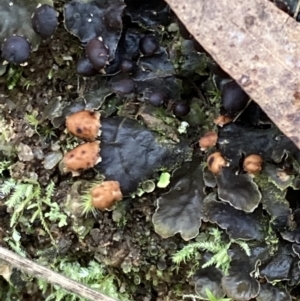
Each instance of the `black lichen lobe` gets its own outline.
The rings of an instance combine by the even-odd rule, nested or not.
[[[57,13],[52,6],[45,4],[43,5],[39,5],[36,9],[32,17],[32,26],[35,32],[43,39],[47,39],[51,37],[54,33],[58,24]]]
[[[176,165],[181,163],[190,156],[191,152],[187,142],[183,138],[180,143],[176,144],[169,140],[161,141],[157,133],[151,131],[146,127],[140,124],[137,120],[125,119],[121,117],[109,117],[102,120],[101,152],[102,162],[96,166],[96,170],[103,175],[109,180],[114,180],[119,182],[123,193],[126,194],[134,192],[137,188],[139,183],[151,177],[154,172],[162,168],[171,169]]]
[[[18,65],[26,62],[26,61],[29,57],[31,53],[31,47],[27,39],[21,36],[19,36],[15,35],[10,37],[5,40],[2,46],[1,51],[2,51],[1,55],[3,59],[11,63],[16,64]]]
[[[134,92],[135,88],[135,82],[131,79],[122,79],[122,80],[112,83],[112,89],[115,93],[120,94],[129,94]]]
[[[116,30],[121,30],[123,25],[122,22],[122,16],[125,5],[119,4],[121,3],[113,3],[108,7],[104,16],[104,21],[106,25],[109,29]]]

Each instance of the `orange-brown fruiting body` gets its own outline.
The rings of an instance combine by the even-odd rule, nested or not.
[[[214,152],[207,158],[207,162],[208,168],[213,174],[217,175],[221,173],[222,168],[228,165],[226,161],[220,152]]]
[[[244,159],[243,166],[243,167],[245,171],[251,174],[255,174],[260,172],[262,168],[263,158],[259,155],[253,154],[248,156]]]
[[[207,149],[212,147],[216,145],[218,137],[217,133],[213,131],[208,131],[201,137],[199,141],[199,145],[202,151],[207,150]]]
[[[94,187],[91,191],[92,201],[92,205],[96,208],[100,210],[110,209],[115,203],[116,201],[120,201],[123,197],[122,193],[120,189],[120,185],[119,182],[115,181],[105,181],[100,184]]]
[[[101,161],[100,152],[100,144],[99,140],[94,142],[91,142],[80,145],[65,154],[63,160],[64,172],[72,172],[72,176],[79,175],[81,171],[91,168]]]
[[[214,119],[214,123],[219,126],[222,127],[226,124],[230,123],[233,119],[229,117],[224,115],[222,115],[218,116],[218,117]]]
[[[82,139],[89,141],[93,141],[101,134],[100,127],[101,126],[100,121],[100,113],[98,112],[89,111],[85,110],[86,111],[80,111],[71,115],[66,118],[66,126],[69,132],[75,136]]]

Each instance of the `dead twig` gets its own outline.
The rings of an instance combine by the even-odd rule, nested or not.
[[[52,284],[57,285],[84,298],[88,299],[92,301],[119,301],[94,290],[86,286],[59,274],[26,258],[20,256],[0,246],[0,259],[4,260],[13,266],[35,277],[43,279]]]

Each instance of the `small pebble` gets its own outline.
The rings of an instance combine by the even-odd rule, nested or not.
[[[28,175],[29,179],[33,180],[34,181],[38,181],[38,174],[34,172],[29,172]]]
[[[44,159],[44,155],[43,150],[39,147],[38,147],[34,149],[33,152],[34,156],[39,160],[43,160]]]
[[[28,145],[21,143],[20,143],[17,148],[18,153],[18,157],[20,161],[30,161],[34,159],[34,155],[31,149]]]
[[[54,151],[49,153],[45,156],[45,158],[43,164],[45,169],[50,170],[56,166],[62,159],[63,158],[63,154],[59,151]]]
[[[61,142],[57,141],[51,145],[51,149],[52,151],[56,151],[60,150],[60,143]]]

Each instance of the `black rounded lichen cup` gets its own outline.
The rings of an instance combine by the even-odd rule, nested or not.
[[[56,29],[58,24],[57,13],[55,9],[51,6],[46,4],[43,5],[39,4],[36,9],[33,15],[32,16],[32,26],[35,32],[43,39],[47,39],[51,37],[54,33]]]
[[[5,40],[1,48],[1,56],[5,61],[18,65],[23,64],[26,62],[30,55],[32,50],[29,42],[25,37],[16,35],[13,35]]]
[[[85,77],[91,77],[96,75],[99,73],[98,70],[95,69],[92,64],[87,57],[81,57],[83,58],[79,58],[77,62],[76,69],[77,74],[82,76]]]
[[[155,36],[153,35],[146,35],[142,38],[141,39],[139,45],[141,53],[146,56],[151,56],[155,54],[159,49],[159,44]]]
[[[133,61],[128,59],[124,59],[124,61],[123,59],[120,65],[120,70],[125,73],[132,73],[136,67],[136,63]]]
[[[109,51],[105,44],[104,43],[101,37],[97,37],[99,38],[94,38],[90,40],[87,44],[85,48],[85,53],[95,69],[99,70],[103,69],[106,65],[108,61]]]
[[[188,104],[184,103],[178,103],[176,104],[175,104],[173,108],[173,112],[176,117],[183,117],[189,114],[190,110],[190,106]]]
[[[232,81],[224,85],[221,95],[221,100],[223,107],[226,111],[229,116],[234,116],[245,108],[250,98],[249,97],[238,84],[234,81]]]
[[[148,102],[153,106],[155,107],[159,107],[163,106],[167,98],[166,94],[164,92],[160,91],[154,91],[156,92],[152,92],[149,96]]]

